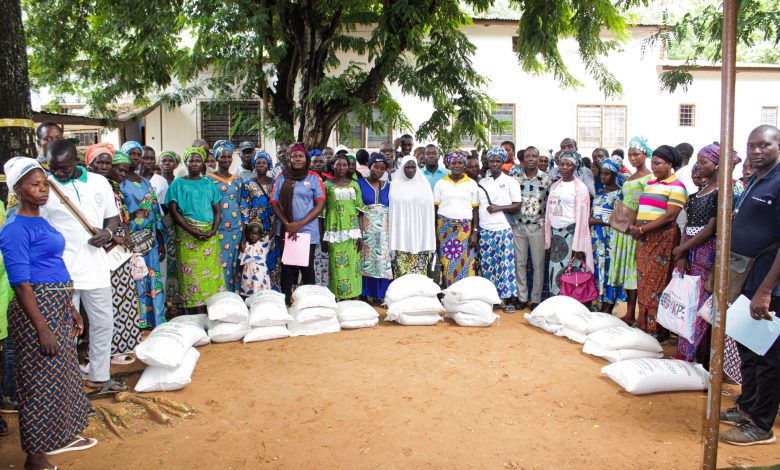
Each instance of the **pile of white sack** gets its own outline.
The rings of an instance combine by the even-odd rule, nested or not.
[[[441,291],[438,285],[426,276],[419,274],[407,274],[392,281],[386,292],[385,303],[388,308],[385,321],[394,321],[402,325],[412,326],[423,325],[434,325],[442,321],[441,312],[445,311],[437,296]]]
[[[147,365],[135,387],[135,392],[154,392],[180,390],[191,383],[191,377],[200,354],[193,346],[199,346],[209,344],[209,337],[206,331],[207,325],[206,314],[177,317],[169,322],[158,326],[135,348],[136,357]]]
[[[238,341],[243,339],[245,335],[250,332],[249,318],[249,314],[247,306],[239,294],[232,292],[221,292],[209,298],[206,302],[209,320],[208,334],[212,342],[219,343]]]
[[[443,291],[444,295],[442,304],[446,311],[445,317],[451,319],[460,326],[473,327],[489,327],[499,318],[493,311],[493,306],[502,303],[497,291],[493,283],[485,278],[476,276],[462,279]]]
[[[284,294],[271,290],[264,290],[256,293],[246,299],[245,303],[249,311],[248,322],[251,329],[243,338],[244,343],[284,338],[289,337],[290,333],[287,327],[287,323],[293,320],[289,314],[286,306]]]
[[[583,344],[582,352],[608,360],[611,364],[603,367],[601,371],[630,393],[637,394],[706,389],[709,375],[707,371],[700,365],[672,359],[663,359],[663,348],[656,338],[637,328],[630,327],[617,317],[601,312],[591,312],[577,300],[564,296],[555,296],[544,301],[531,312],[525,314],[526,321],[533,326]]]
[[[366,328],[376,326],[379,320],[379,315],[375,309],[366,302],[355,300],[338,301],[337,308],[337,314],[338,320],[342,329],[351,329]]]
[[[304,285],[296,288],[292,295],[292,305],[288,311],[292,319],[287,324],[291,336],[307,336],[339,332],[341,328],[336,310],[337,306],[335,295],[325,287],[316,285]]]

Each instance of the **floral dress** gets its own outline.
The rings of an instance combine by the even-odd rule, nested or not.
[[[614,304],[619,300],[625,300],[620,286],[613,286],[608,283],[608,276],[610,264],[610,249],[614,242],[615,236],[618,232],[608,225],[592,225],[591,230],[595,272],[599,296],[598,301],[602,303]],[[608,192],[602,187],[595,197],[592,204],[592,217],[608,224],[610,216],[621,194],[620,189]]]
[[[141,309],[141,327],[153,328],[165,322],[165,288],[161,274],[161,262],[157,245],[158,241],[157,232],[162,232],[167,239],[167,230],[162,221],[162,211],[153,188],[147,179],[141,178],[141,182],[133,182],[126,178],[120,185],[124,197],[124,201],[130,214],[137,213],[141,208],[149,211],[149,217],[136,217],[130,220],[130,231],[135,232],[146,229],[152,232],[155,242],[153,248],[143,256],[145,262],[148,269],[148,275],[136,283]]]
[[[232,175],[228,178],[224,178],[216,173],[210,173],[205,178],[214,183],[221,195],[221,200],[219,204],[221,211],[221,222],[217,232],[220,246],[220,265],[222,269],[226,290],[232,292],[236,290],[239,250],[239,246],[242,236],[242,230],[243,224],[239,207],[241,191],[241,182],[236,176]]]
[[[376,190],[367,179],[360,179],[359,183],[362,193],[365,210],[362,226],[364,244],[361,253],[361,267],[363,279],[363,296],[378,299],[384,298],[388,286],[393,278],[392,269],[392,261],[389,246],[389,195],[390,183],[380,182],[380,189]]]
[[[362,281],[360,255],[357,249],[356,243],[362,236],[359,222],[358,211],[365,211],[360,185],[355,181],[351,181],[345,186],[338,186],[329,180],[324,183],[326,194],[325,225],[325,232],[323,240],[329,243],[330,290],[340,299],[346,299],[358,297],[362,294]]]
[[[247,243],[239,258],[242,267],[241,282],[241,294],[248,297],[257,292],[271,289],[271,284],[266,265],[266,260],[270,244],[267,238],[252,244]]]
[[[254,179],[244,180],[240,195],[240,212],[243,226],[253,223],[261,225],[264,235],[268,237],[269,247],[266,256],[265,263],[271,283],[273,289],[280,289],[280,265],[278,261],[281,256],[280,247],[275,235],[276,217],[270,204],[270,198],[273,187],[273,182],[266,184],[260,184]]]

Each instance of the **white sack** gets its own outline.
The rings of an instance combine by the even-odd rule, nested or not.
[[[662,358],[664,353],[656,352],[651,352],[633,349],[623,349],[613,350],[605,349],[590,340],[586,340],[583,346],[583,352],[592,355],[606,359],[610,362],[616,362],[626,360],[642,358]]]
[[[581,311],[576,311],[566,315],[562,315],[560,319],[561,324],[566,328],[582,333],[586,335],[599,330],[610,327],[614,327],[627,326],[622,320],[610,314],[601,312]]]
[[[221,292],[209,298],[206,303],[209,319],[213,321],[218,321],[234,323],[239,323],[246,322],[248,318],[248,310],[246,305],[238,293],[230,292]]]
[[[489,327],[500,317],[491,311],[488,315],[479,314],[477,315],[470,313],[462,312],[446,313],[444,317],[451,318],[457,324],[460,326],[469,327]]]
[[[657,339],[637,328],[634,328],[624,325],[622,326],[611,327],[596,331],[588,335],[587,339],[604,349],[616,350],[623,349],[634,349],[658,353],[662,353],[663,349]]]
[[[480,316],[484,318],[489,318],[493,313],[493,304],[488,303],[480,300],[458,301],[453,296],[445,294],[445,295],[441,302],[447,312],[456,313],[456,312],[472,314]]]
[[[540,303],[531,313],[532,317],[542,319],[548,323],[557,324],[562,324],[561,318],[577,312],[589,312],[588,308],[573,298],[560,295],[551,297]]]
[[[554,333],[557,336],[565,337],[571,340],[581,344],[585,342],[587,337],[585,333],[563,326]]]
[[[385,298],[385,304],[389,306],[398,301],[406,299],[410,297],[432,297],[438,295],[441,291],[440,287],[431,279],[424,275],[412,273],[402,276],[392,281],[388,287]]]
[[[379,315],[377,311],[372,306],[365,302],[356,300],[345,300],[337,303],[337,315],[343,326],[343,322],[363,321],[368,320],[378,319]]]
[[[335,308],[317,307],[312,307],[301,309],[292,307],[288,310],[292,320],[299,323],[306,323],[336,318],[337,314]]]
[[[233,323],[217,321],[211,322],[208,334],[212,342],[219,343],[238,341],[242,339],[251,329],[248,322],[240,323]]]
[[[391,317],[390,315],[385,317],[385,321],[395,321],[400,324],[407,326],[427,326],[434,325],[443,320],[443,319],[438,313],[418,314],[411,315],[400,313]]]
[[[633,359],[618,362],[604,366],[601,371],[631,394],[643,394],[663,392],[700,390],[706,390],[709,379],[709,374],[701,365],[673,359]]]
[[[491,304],[500,304],[501,300],[494,284],[486,278],[478,276],[472,276],[460,280],[451,285],[444,291],[445,295],[451,296],[454,300],[462,302],[466,301],[479,300]]]
[[[195,314],[191,315],[180,315],[168,321],[168,323],[186,323],[197,327],[203,330],[203,337],[192,346],[198,347],[210,344],[210,339],[206,333],[208,329],[208,318],[207,314]]]
[[[317,285],[304,285],[296,288],[292,295],[293,308],[302,309],[316,307],[332,308],[333,309],[337,308],[335,295],[325,287]]]
[[[288,312],[283,294],[270,290],[265,290],[257,293],[247,298],[246,303],[249,307],[249,325],[253,327],[278,326],[283,326],[292,319]]]
[[[245,343],[270,340],[289,337],[290,333],[286,326],[282,325],[283,326],[265,326],[252,328],[250,332],[243,337],[243,342]]]
[[[525,320],[531,325],[542,329],[547,332],[551,333],[555,333],[562,328],[562,325],[555,323],[551,323],[546,320],[543,316],[534,316],[532,311],[531,313],[525,313],[524,316]]]
[[[135,353],[138,359],[148,365],[167,368],[175,368],[180,366],[188,350],[195,344],[203,340],[206,333],[200,328],[191,324],[183,323],[172,323],[168,322],[157,326],[135,349]]]
[[[407,316],[422,315],[438,315],[445,311],[440,301],[435,297],[430,297],[414,296],[395,302],[388,308],[387,315],[388,321],[394,321],[400,313]]]
[[[135,392],[160,392],[180,390],[191,383],[191,377],[200,355],[196,349],[190,348],[186,353],[180,366],[172,369],[159,367],[149,366],[146,367],[134,388]]]
[[[353,329],[366,328],[373,327],[377,325],[379,321],[378,316],[377,318],[350,320],[343,320],[339,319],[340,325],[342,329]]]
[[[293,321],[287,324],[291,336],[307,336],[339,332],[341,329],[338,319],[334,315],[333,317],[321,320],[304,323]]]

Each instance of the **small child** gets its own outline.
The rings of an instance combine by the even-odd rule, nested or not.
[[[247,228],[247,241],[239,258],[240,263],[243,267],[241,278],[241,291],[243,295],[248,297],[259,291],[271,289],[271,284],[267,269],[266,260],[270,247],[270,242],[268,237],[263,237],[263,228],[258,224],[254,223],[250,223]]]

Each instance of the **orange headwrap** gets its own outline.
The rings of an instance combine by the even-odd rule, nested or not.
[[[94,158],[103,153],[109,154],[113,158],[115,151],[114,146],[109,143],[97,143],[99,144],[94,144],[89,147],[88,148],[85,153],[85,163],[87,167],[89,167]]]

